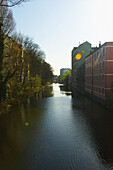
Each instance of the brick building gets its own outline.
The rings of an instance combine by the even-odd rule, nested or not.
[[[93,52],[88,55],[85,59],[85,90],[87,93],[102,99],[105,100],[108,98],[111,87],[113,80],[113,42],[107,42],[105,43]]]

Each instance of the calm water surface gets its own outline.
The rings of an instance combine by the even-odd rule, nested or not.
[[[51,93],[51,97],[43,98],[36,101],[32,101],[31,104],[22,106],[20,107],[11,114],[5,115],[0,118],[0,170],[102,170],[113,169],[113,113],[104,109],[100,105],[93,102],[85,98],[81,98],[73,99],[69,92],[60,91],[59,84],[53,86],[53,96]]]

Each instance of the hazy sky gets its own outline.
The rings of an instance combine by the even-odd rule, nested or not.
[[[71,51],[75,45],[76,46],[85,41],[89,41],[93,46],[98,46],[100,40],[102,44],[107,41],[113,41],[113,0],[29,0],[29,2],[22,5],[18,7],[13,7],[13,12],[14,18],[16,22],[16,28],[17,32],[21,32],[23,34],[33,38],[35,43],[39,44],[42,50],[43,49],[46,54],[46,61],[52,66],[54,70],[54,74],[60,74],[60,68],[71,68]]]

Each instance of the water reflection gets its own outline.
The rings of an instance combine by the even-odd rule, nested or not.
[[[112,112],[106,110],[100,105],[83,97],[79,97],[76,99],[72,99],[71,96],[66,95],[65,91],[57,84],[50,86],[50,93],[55,95],[49,95],[49,97],[36,100],[33,100],[29,105],[27,104],[17,108],[13,113],[7,115],[3,115],[0,119],[0,169],[7,170],[11,169],[12,170],[44,170],[42,169],[51,170],[55,169],[67,170],[71,169],[73,170],[78,169],[82,170],[83,169],[95,170],[106,169],[113,169],[113,116]],[[28,126],[24,125],[28,121]]]
[[[101,105],[89,100],[89,99],[82,97],[76,99],[78,100],[73,99],[73,108],[78,108],[76,109],[81,110],[86,122],[87,122],[88,129],[90,129],[91,135],[93,139],[93,143],[92,144],[95,151],[99,159],[103,165],[107,168],[113,168],[113,116],[112,112],[105,109],[101,106]]]
[[[43,92],[43,97],[53,97],[54,93],[53,95],[53,85],[52,84],[47,87],[46,86],[46,90],[45,88]]]
[[[62,88],[63,89],[63,84],[53,84],[54,97],[65,97],[65,92],[62,90],[59,90],[59,87],[61,89]]]
[[[69,96],[73,93],[62,84],[59,85],[61,93],[61,94],[65,94],[65,95]]]

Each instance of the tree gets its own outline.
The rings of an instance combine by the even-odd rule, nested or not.
[[[6,36],[10,35],[13,30],[15,26],[15,24],[11,10],[7,10],[9,9],[6,7],[4,7],[0,6],[0,17],[2,21],[2,23],[0,23],[1,24],[0,27],[0,101],[5,98],[6,94],[6,86],[9,78],[10,78],[14,75],[15,71],[11,72],[7,72],[7,73],[4,77],[3,72],[3,68],[4,52],[4,40]]]
[[[4,6],[11,7],[18,5],[19,5],[24,2],[27,2],[29,0],[0,0],[0,6]]]
[[[41,78],[42,84],[43,85],[44,85],[48,82],[52,82],[53,80],[53,70],[51,66],[46,62],[45,62],[44,58],[45,60],[45,55],[44,51],[41,50],[38,44],[35,44],[32,39],[27,36],[27,37],[24,38],[23,42],[23,46],[24,52],[25,50],[28,54],[30,58],[30,75],[34,77],[38,76],[37,75]]]
[[[71,71],[67,70],[67,71],[59,76],[60,83],[63,83],[67,88],[70,84],[71,78]]]
[[[44,61],[42,64],[41,71],[41,75],[42,85],[44,85],[48,82],[52,83],[53,81],[53,70],[49,63],[48,63]]]
[[[2,24],[1,29],[2,33],[5,35],[10,35],[13,31],[15,28],[15,24],[16,26],[13,16],[12,11],[7,8],[9,7],[4,6],[6,7],[1,7],[0,5],[0,16]]]

